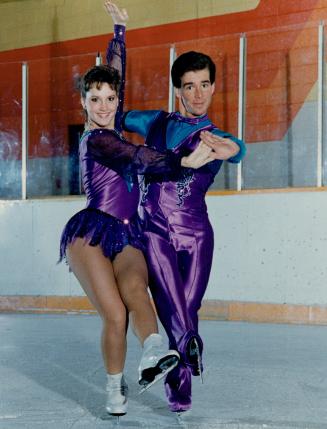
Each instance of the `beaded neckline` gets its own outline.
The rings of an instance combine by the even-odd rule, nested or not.
[[[191,118],[183,116],[178,112],[174,112],[170,113],[170,115],[171,118],[177,121],[183,122],[191,124],[198,124],[202,122],[204,122],[208,120],[208,118],[207,114],[202,115],[198,117]]]

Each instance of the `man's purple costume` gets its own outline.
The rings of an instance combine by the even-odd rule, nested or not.
[[[142,204],[145,226],[146,248],[146,259],[148,264],[150,279],[150,287],[160,319],[168,336],[171,348],[177,349],[181,356],[181,363],[166,378],[165,387],[171,411],[185,411],[191,407],[191,375],[199,375],[198,363],[190,355],[191,340],[195,337],[202,354],[203,344],[198,332],[198,311],[208,283],[212,262],[214,241],[212,228],[208,218],[205,196],[223,162],[216,160],[197,170],[185,169],[174,176],[160,175],[145,176]],[[199,135],[202,130],[208,130],[220,136],[230,138],[239,145],[241,151],[229,162],[239,162],[245,154],[245,147],[243,142],[216,128],[205,115],[198,118],[186,118],[175,112],[170,114],[160,111],[148,111],[144,112],[132,111],[126,113],[123,119],[123,128],[129,131],[137,132],[146,138],[146,145],[157,150],[171,149],[180,156],[186,155],[198,146],[200,139]]]

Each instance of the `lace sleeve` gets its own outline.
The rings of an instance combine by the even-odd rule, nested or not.
[[[125,26],[116,24],[114,27],[114,37],[109,43],[106,54],[107,64],[114,68],[119,72],[121,79],[121,83],[118,96],[119,98],[119,103],[116,115],[115,122],[115,128],[121,131],[121,119],[123,111],[124,99],[125,86],[126,72],[126,57],[125,34]]]
[[[181,156],[174,153],[168,150],[164,153],[149,148],[142,145],[138,146],[132,144],[123,139],[115,130],[97,129],[90,132],[87,141],[87,146],[90,156],[97,162],[115,171],[124,176],[127,174],[176,174],[181,168]]]

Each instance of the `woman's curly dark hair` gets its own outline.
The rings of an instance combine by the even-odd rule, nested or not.
[[[103,83],[107,83],[111,89],[116,91],[117,94],[121,83],[121,79],[118,71],[114,68],[110,66],[106,65],[97,65],[89,69],[82,77],[79,82],[78,87],[80,91],[82,98],[86,98],[86,93],[89,91],[93,84],[95,84],[97,89],[100,89]]]

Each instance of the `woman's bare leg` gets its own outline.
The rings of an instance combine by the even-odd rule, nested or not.
[[[98,312],[101,317],[103,322],[102,341],[102,350],[104,362],[108,374],[113,374],[122,373],[126,355],[126,337],[127,317],[126,308],[122,300],[116,283],[112,264],[110,260],[104,256],[100,247],[92,247],[85,243],[83,239],[78,238],[67,248],[67,257],[69,265],[80,283],[86,294]]]
[[[158,328],[156,316],[147,290],[148,285],[147,266],[143,255],[141,251],[131,246],[126,246],[121,253],[117,255],[113,262],[113,269],[121,297],[129,312],[132,324],[133,331],[143,345],[145,339],[151,334],[158,332]]]

